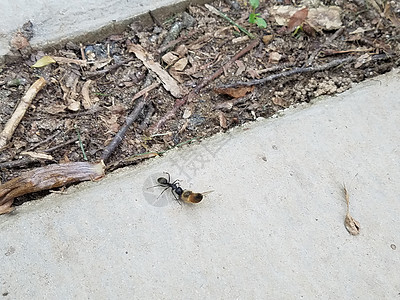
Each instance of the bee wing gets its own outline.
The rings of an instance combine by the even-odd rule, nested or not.
[[[202,192],[201,194],[204,196],[213,192],[215,191],[213,190],[209,190],[211,191]]]

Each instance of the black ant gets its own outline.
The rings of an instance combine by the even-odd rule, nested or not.
[[[167,189],[171,188],[171,191],[177,201],[179,200],[184,192],[184,190],[179,186],[178,179],[173,182],[171,182],[170,174],[167,172],[163,172],[168,175],[168,179],[161,177],[158,178],[157,181],[160,184],[156,186],[159,186],[166,187],[161,193],[158,197],[160,197]]]

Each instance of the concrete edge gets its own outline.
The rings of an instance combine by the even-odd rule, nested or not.
[[[126,30],[131,23],[140,23],[144,28],[154,23],[152,15],[159,21],[164,21],[173,15],[183,12],[191,5],[201,5],[213,2],[213,0],[185,0],[169,5],[160,7],[152,11],[133,16],[127,19],[119,21],[111,22],[103,26],[96,30],[74,36],[68,36],[64,38],[31,45],[33,51],[43,50],[44,52],[48,52],[52,50],[61,48],[68,42],[92,44],[102,40],[113,34],[119,34]],[[17,62],[20,58],[9,51],[8,53],[3,56],[0,55],[0,63],[3,64],[13,63]]]

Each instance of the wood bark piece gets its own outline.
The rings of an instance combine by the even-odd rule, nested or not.
[[[42,77],[33,83],[26,93],[22,98],[16,109],[11,117],[7,122],[3,130],[0,134],[0,149],[4,147],[11,139],[15,130],[19,124],[33,100],[37,94],[46,84],[46,80]]]
[[[163,69],[161,65],[153,60],[150,55],[150,54],[146,52],[144,48],[139,45],[135,44],[128,44],[128,51],[134,53],[139,60],[141,60],[146,67],[158,75],[165,89],[171,93],[175,98],[180,98],[183,96],[184,92],[177,82],[169,75],[167,71]]]
[[[104,175],[104,163],[101,162],[94,164],[87,162],[72,162],[70,163],[49,165],[44,167],[37,168],[27,172],[16,178],[10,180],[0,185],[0,214],[9,213],[14,209],[10,206],[13,204],[14,198],[30,193],[64,186],[76,182],[101,179]]]

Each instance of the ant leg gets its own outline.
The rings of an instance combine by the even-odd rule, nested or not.
[[[168,187],[166,187],[160,194],[157,198],[157,199],[168,189],[170,188]]]
[[[163,173],[168,175],[168,183],[170,183],[170,178],[171,180],[170,175],[168,172],[163,172]]]
[[[163,185],[160,184],[146,188],[148,189],[158,187],[165,187]]]
[[[178,203],[180,205],[182,205],[181,201],[179,199],[173,191],[172,194],[173,194],[175,199]]]

